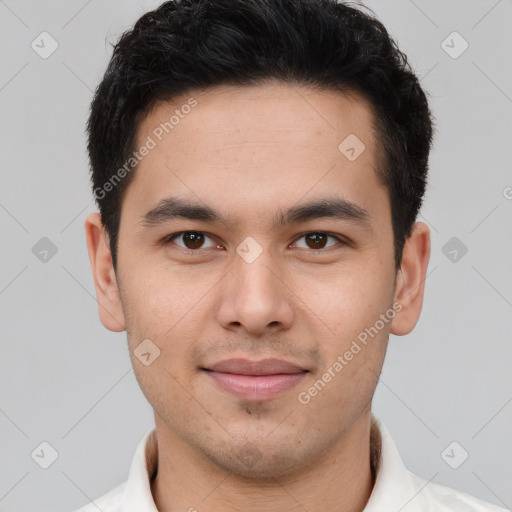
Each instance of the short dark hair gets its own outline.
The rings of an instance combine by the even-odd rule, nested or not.
[[[426,96],[403,54],[380,21],[360,8],[334,0],[173,0],[142,16],[131,30],[125,32],[114,47],[113,54],[104,76],[95,93],[87,126],[93,190],[100,210],[102,222],[109,236],[114,268],[117,260],[117,245],[123,193],[133,177],[133,172],[117,173],[133,155],[137,130],[144,117],[157,100],[168,101],[179,95],[218,85],[250,86],[272,79],[325,89],[359,93],[369,100],[373,108],[380,158],[379,177],[388,189],[390,196],[396,270],[400,267],[405,240],[409,237],[422,203],[427,181],[429,151],[432,143],[433,123]]]

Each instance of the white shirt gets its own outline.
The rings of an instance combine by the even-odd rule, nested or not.
[[[506,510],[464,493],[425,480],[407,470],[388,431],[380,421],[374,417],[372,437],[371,449],[373,457],[378,457],[380,443],[380,457],[376,462],[376,478],[374,487],[364,512],[506,512]],[[75,512],[125,512],[158,512],[151,493],[150,480],[156,469],[157,455],[156,433],[154,428],[146,433],[138,445],[131,465],[128,480],[101,497]]]

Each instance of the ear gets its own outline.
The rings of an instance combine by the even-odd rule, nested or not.
[[[115,332],[120,332],[125,330],[125,320],[121,302],[117,283],[117,279],[112,262],[112,257],[109,245],[109,237],[103,224],[99,213],[96,212],[89,215],[86,219],[84,224],[89,257],[95,285],[99,314],[102,324],[108,329]]]
[[[404,245],[401,266],[397,274],[394,300],[401,305],[401,309],[396,308],[398,312],[391,322],[391,333],[397,335],[405,335],[412,331],[417,323],[422,309],[425,282],[431,247],[430,240],[430,230],[424,222],[416,222],[413,227],[411,236],[407,239]]]

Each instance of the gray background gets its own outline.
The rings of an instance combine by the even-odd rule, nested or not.
[[[2,234],[0,281],[1,352],[0,361],[0,511],[71,511],[125,480],[136,444],[153,424],[152,412],[133,376],[124,333],[113,334],[100,325],[84,238],[83,221],[95,208],[89,188],[84,129],[92,94],[109,60],[111,43],[143,13],[160,2],[129,0],[50,1],[0,0],[0,65],[1,153],[0,223]],[[511,1],[380,0],[368,2],[398,41],[429,91],[438,129],[432,159],[430,184],[421,219],[429,223],[432,231],[432,252],[422,318],[412,335],[392,339],[373,407],[393,435],[408,467],[428,480],[452,486],[506,507],[512,507],[512,375],[511,368],[512,296],[512,148]],[[45,440],[60,454],[48,469],[42,469],[30,455]],[[455,440],[470,456],[458,469],[452,469],[440,454]],[[455,30],[470,44],[467,50],[456,59],[447,54],[441,43]],[[45,60],[30,45],[45,30],[58,42],[58,49]],[[31,250],[42,237],[48,237],[58,250],[43,263]],[[462,40],[450,37],[445,44],[460,52]],[[462,449],[457,445],[449,462],[460,460]],[[469,250],[462,257],[461,243]]]

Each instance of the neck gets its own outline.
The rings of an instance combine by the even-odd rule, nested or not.
[[[178,437],[156,415],[157,449],[158,472],[150,484],[156,506],[160,512],[179,510],[210,512],[221,510],[228,512],[242,510],[249,512],[265,510],[269,512],[286,510],[292,512],[332,512],[340,509],[346,512],[363,512],[372,490],[374,481],[370,453],[370,438],[371,416],[369,412],[360,417],[341,440],[313,464],[285,477],[268,481],[256,481],[230,474],[219,468]],[[378,437],[373,431],[372,438]]]

